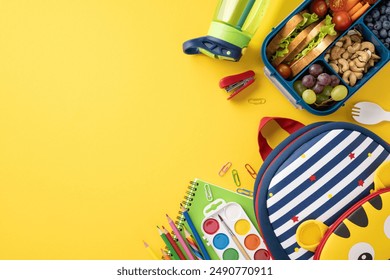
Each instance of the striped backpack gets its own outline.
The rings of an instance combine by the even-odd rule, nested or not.
[[[354,210],[361,209],[374,188],[374,173],[383,164],[390,160],[390,146],[382,139],[367,129],[350,123],[338,122],[320,122],[305,126],[298,122],[284,118],[263,118],[260,123],[258,136],[259,150],[264,162],[257,176],[254,188],[254,209],[261,233],[273,259],[296,260],[321,259],[317,248],[323,249],[326,237],[329,246],[329,236],[334,233],[337,225],[341,228],[350,223],[350,216]],[[272,120],[291,135],[272,150],[263,134],[264,126]],[[390,253],[390,195],[381,195],[388,197],[386,212],[384,225],[376,231],[387,234],[388,243],[384,245]],[[339,245],[335,245],[330,250],[337,251]],[[335,254],[329,258],[345,258]]]

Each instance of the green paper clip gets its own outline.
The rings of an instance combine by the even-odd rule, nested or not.
[[[241,186],[240,177],[239,179],[238,171],[235,169],[233,169],[232,172],[233,179],[235,184],[237,185],[235,186]]]

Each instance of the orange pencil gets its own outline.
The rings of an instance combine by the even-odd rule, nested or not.
[[[164,260],[171,260],[170,256],[162,249],[161,248],[161,252]]]
[[[185,260],[186,259],[184,255],[174,240],[169,232],[162,226],[163,230],[163,232],[166,236],[168,240],[171,244],[174,249],[174,250],[177,254],[181,260]]]
[[[192,254],[186,242],[185,242],[178,229],[171,218],[167,215],[166,215],[169,224],[176,236],[183,248],[187,255],[190,260],[195,260],[195,259]]]

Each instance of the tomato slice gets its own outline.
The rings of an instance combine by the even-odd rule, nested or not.
[[[329,0],[329,6],[332,11],[339,11],[344,10],[346,2],[345,0]]]

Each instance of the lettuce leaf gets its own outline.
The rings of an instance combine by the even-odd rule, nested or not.
[[[313,23],[319,20],[319,18],[317,14],[313,13],[312,14],[308,13],[305,13],[301,15],[303,18],[301,22],[297,25],[292,33],[281,41],[278,46],[278,49],[272,58],[272,60],[273,60],[279,57],[283,57],[289,52],[288,48],[291,42],[298,36],[300,32]]]
[[[315,37],[309,42],[308,46],[299,53],[294,57],[293,61],[296,61],[308,54],[309,52],[319,45],[324,38],[328,35],[335,36],[337,33],[334,28],[335,24],[332,23],[332,17],[329,15],[327,15],[325,20],[325,24],[320,30],[316,37]]]

